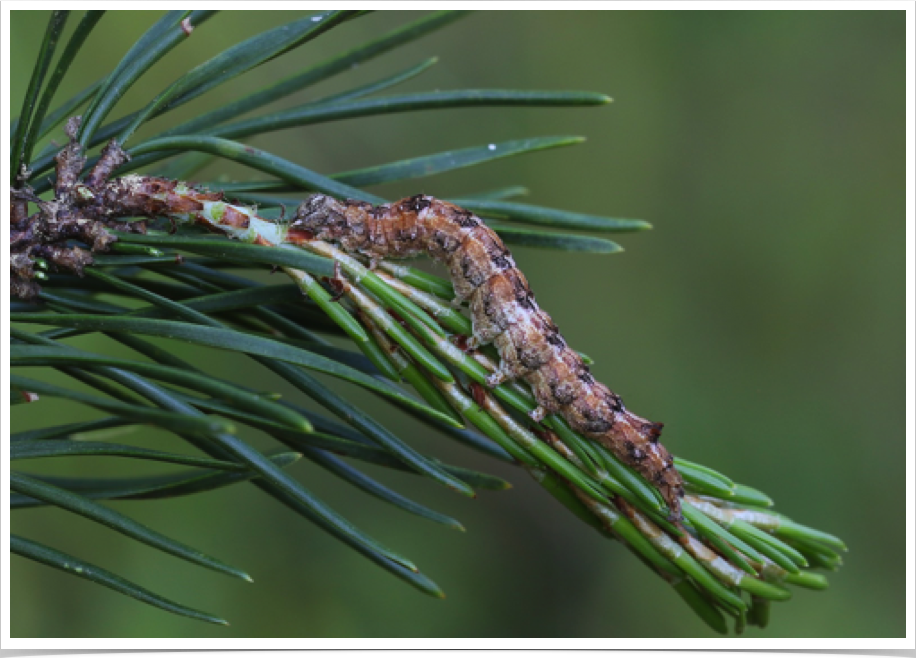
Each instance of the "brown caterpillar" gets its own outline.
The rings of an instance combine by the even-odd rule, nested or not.
[[[548,413],[559,413],[575,430],[602,444],[654,484],[670,507],[672,518],[679,519],[683,483],[667,450],[658,441],[662,424],[648,421],[626,410],[619,396],[594,379],[578,354],[569,348],[549,315],[539,308],[525,278],[499,237],[475,215],[450,203],[419,195],[381,206],[350,200],[343,202],[324,195],[313,195],[301,204],[289,229],[289,238],[319,239],[339,244],[345,251],[361,253],[374,261],[383,257],[406,258],[424,253],[449,267],[456,294],[454,305],[469,300],[474,333],[469,342],[469,348],[494,343],[501,357],[501,368],[486,381],[492,387],[508,379],[521,378],[531,386],[539,406],[531,415],[538,423]]]

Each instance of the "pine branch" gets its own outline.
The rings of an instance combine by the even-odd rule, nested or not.
[[[756,610],[764,601],[780,601],[791,597],[785,583],[820,588],[825,581],[801,569],[809,565],[804,552],[779,539],[787,530],[810,549],[832,552],[843,544],[826,534],[787,521],[784,525],[778,516],[734,506],[749,499],[752,503],[767,502],[714,470],[678,459],[689,492],[683,523],[672,523],[653,485],[622,463],[616,455],[574,431],[562,419],[552,417],[533,427],[513,412],[529,415],[535,409],[531,392],[513,382],[488,390],[483,385],[499,366],[483,352],[456,348],[473,331],[466,317],[447,303],[454,294],[450,283],[383,260],[373,265],[377,275],[352,256],[298,229],[297,222],[270,221],[252,207],[226,202],[223,194],[198,190],[184,182],[134,175],[108,180],[109,169],[102,159],[86,182],[58,188],[62,197],[52,206],[57,215],[87,218],[95,228],[85,235],[104,235],[103,244],[131,245],[131,250],[148,253],[163,246],[189,255],[173,262],[172,269],[181,270],[183,258],[221,253],[246,262],[271,263],[280,268],[365,354],[369,362],[363,368],[383,378],[399,381],[403,373],[443,424],[468,421],[565,504],[601,530],[627,544],[645,562],[677,589],[698,615],[715,628],[721,628],[721,613],[738,619],[764,620]],[[14,365],[85,364],[96,369],[103,364],[163,378],[174,377],[169,370],[47,347],[13,350]],[[156,334],[193,336],[176,327],[158,334],[154,325],[112,317],[103,308],[98,315],[15,314],[14,319],[86,330],[155,332]],[[311,458],[352,483],[390,503],[439,522],[458,523],[405,499],[316,448],[299,446]],[[117,232],[115,222],[127,217],[165,218],[174,224],[199,224],[251,246],[185,237],[187,228],[172,237],[156,231],[146,233]],[[213,327],[221,324],[187,305],[175,303],[104,273],[94,277],[110,287],[148,300],[167,315]],[[401,462],[452,486],[455,480],[441,479],[435,466],[428,470],[420,456],[361,422],[354,423]],[[255,427],[276,427],[275,434],[281,440],[296,426],[298,416],[283,430],[284,416],[276,416],[268,402],[253,398],[244,416],[229,414]],[[63,151],[58,170],[67,171],[68,159],[81,157],[76,142]],[[210,394],[231,394],[231,389],[212,387],[205,378],[201,390]],[[301,372],[295,379],[313,396],[318,394],[317,384],[301,384]],[[238,340],[212,344],[248,351]],[[127,160],[109,146],[110,162]],[[344,417],[359,418],[359,413],[350,406]],[[50,222],[42,205],[37,221]],[[30,257],[41,244],[19,252]],[[739,594],[750,594],[753,609]],[[323,402],[333,409],[332,399],[322,395]],[[293,356],[273,355],[297,363]],[[193,387],[197,379],[179,381]]]
[[[415,157],[326,175],[237,141],[288,127],[384,114],[459,107],[605,105],[603,93],[505,90],[452,90],[372,97],[424,71],[434,60],[289,110],[242,119],[243,115],[454,21],[462,12],[437,12],[232,103],[127,148],[134,133],[150,121],[239,75],[361,16],[363,12],[328,12],[310,16],[236,44],[176,80],[139,111],[108,122],[119,101],[157,60],[182,43],[215,12],[168,12],[139,39],[106,78],[47,113],[57,87],[102,14],[87,11],[41,93],[67,13],[53,13],[20,117],[13,128],[10,257],[13,323],[10,356],[13,367],[44,367],[62,372],[81,386],[58,385],[13,374],[12,402],[41,404],[47,397],[61,397],[110,413],[100,420],[40,428],[13,436],[12,461],[102,455],[197,467],[144,478],[53,478],[12,471],[13,508],[56,506],[208,568],[243,577],[244,572],[202,555],[96,502],[109,499],[147,500],[189,495],[247,481],[416,589],[438,598],[443,592],[409,560],[358,529],[283,470],[303,455],[347,483],[403,511],[458,529],[461,523],[395,491],[352,464],[365,463],[424,477],[468,496],[477,488],[507,489],[507,481],[424,455],[307,371],[316,371],[360,386],[466,446],[519,466],[571,512],[604,535],[622,542],[718,633],[728,632],[725,620],[766,626],[770,602],[790,598],[789,585],[823,590],[827,581],[812,568],[837,569],[844,542],[775,513],[768,496],[704,466],[678,458],[673,461],[688,493],[680,502],[665,496],[621,454],[585,436],[560,416],[545,414],[528,385],[504,379],[506,364],[492,348],[480,346],[453,282],[387,258],[362,258],[302,230],[300,204],[308,191],[378,204],[385,201],[363,188],[392,181],[405,181],[580,142],[578,137],[529,138]],[[569,231],[622,232],[650,229],[645,221],[596,216],[508,201],[528,191],[514,185],[452,199],[481,218],[508,244],[597,253],[618,253],[617,242]],[[182,340],[254,359],[339,419],[335,420],[274,394],[218,379],[141,336]],[[89,563],[17,536],[13,552],[101,584],[170,612],[216,623],[222,619],[181,606]],[[192,186],[183,178],[212,157],[234,160],[271,176],[267,181]],[[200,457],[133,447],[108,440],[142,423],[170,431],[207,456]],[[126,359],[73,348],[64,341],[89,332],[116,341],[137,355]],[[84,116],[67,122],[65,148],[48,147],[33,158],[36,142],[72,111],[88,101]],[[239,275],[233,268],[279,269],[290,283],[265,286]],[[242,438],[249,429],[262,430],[285,448],[266,456]],[[128,173],[178,154],[166,168],[183,176],[162,177]],[[324,336],[345,337],[354,350],[334,346]],[[39,333],[24,330],[31,324],[56,327]],[[642,427],[656,437],[659,426]],[[95,156],[86,149],[105,144]]]

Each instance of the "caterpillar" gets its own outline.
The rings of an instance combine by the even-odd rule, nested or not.
[[[526,279],[500,238],[478,217],[456,205],[423,195],[412,196],[393,203],[375,206],[361,201],[341,201],[319,193],[303,201],[291,221],[288,235],[291,240],[323,240],[337,244],[345,251],[365,255],[373,265],[380,258],[407,258],[425,254],[448,267],[456,296],[453,306],[468,301],[472,319],[473,334],[466,343],[469,350],[492,343],[500,354],[500,367],[486,381],[492,387],[511,379],[521,379],[529,384],[539,405],[530,415],[538,423],[548,414],[559,414],[578,432],[603,445],[653,483],[668,505],[672,519],[679,520],[683,483],[670,454],[659,441],[662,423],[652,423],[627,410],[618,396],[595,379],[579,355],[568,346],[551,317],[538,306]]]

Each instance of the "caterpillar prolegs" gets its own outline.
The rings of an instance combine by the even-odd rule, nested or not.
[[[473,335],[468,343],[471,348],[493,343],[501,357],[500,369],[487,380],[492,387],[506,380],[520,378],[530,385],[539,406],[531,415],[538,422],[548,413],[561,415],[575,430],[605,446],[655,485],[669,506],[673,518],[680,518],[680,499],[683,495],[683,483],[670,454],[659,442],[662,424],[649,422],[627,410],[618,396],[594,378],[578,354],[569,348],[549,315],[539,308],[525,277],[498,236],[475,215],[449,203],[422,194],[379,206],[351,200],[342,202],[324,195],[313,195],[301,204],[289,228],[291,237],[300,232],[304,239],[319,239],[339,244],[342,249],[375,259],[413,257],[424,253],[448,267],[456,294],[455,305],[468,300],[472,317]]]

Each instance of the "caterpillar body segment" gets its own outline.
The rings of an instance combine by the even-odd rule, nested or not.
[[[289,228],[307,239],[318,239],[337,243],[346,251],[360,253],[373,261],[383,258],[406,258],[425,254],[449,268],[457,302],[469,301],[474,335],[468,344],[473,348],[493,342],[501,358],[500,369],[487,380],[491,386],[507,379],[521,378],[530,385],[539,406],[531,416],[538,421],[547,413],[561,415],[573,429],[600,443],[652,482],[667,502],[673,519],[680,519],[680,499],[683,495],[683,482],[668,451],[659,442],[662,424],[650,422],[626,410],[620,398],[592,376],[587,365],[566,343],[550,316],[538,306],[526,279],[499,237],[476,216],[457,206],[422,194],[378,207],[359,201],[340,201],[324,195],[313,195],[301,204]]]

